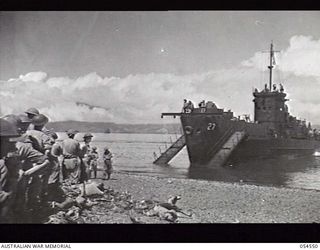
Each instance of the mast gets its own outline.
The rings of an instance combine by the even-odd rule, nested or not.
[[[274,53],[273,48],[273,43],[271,40],[270,53],[270,65],[268,67],[270,72],[269,75],[269,88],[271,92],[272,86],[272,78],[273,60]]]

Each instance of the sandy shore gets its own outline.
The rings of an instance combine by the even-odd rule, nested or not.
[[[127,191],[132,195],[133,199],[139,200],[148,199],[162,201],[166,201],[170,195],[179,195],[183,198],[176,204],[181,208],[187,211],[192,211],[193,215],[192,218],[184,217],[179,218],[179,223],[311,223],[320,223],[320,191],[314,190],[306,190],[286,188],[266,187],[243,184],[235,184],[201,180],[179,179],[172,178],[152,177],[136,174],[114,173],[110,181],[104,181],[105,186],[121,192]]]

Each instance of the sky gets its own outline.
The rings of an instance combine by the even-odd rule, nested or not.
[[[124,123],[159,123],[175,122],[172,118],[160,119],[161,112],[180,112],[184,98],[191,99],[196,104],[202,100],[213,100],[220,108],[231,109],[236,115],[249,114],[253,117],[252,89],[256,87],[261,90],[268,79],[268,54],[263,52],[268,50],[272,39],[276,51],[276,65],[273,82],[283,84],[290,100],[288,104],[291,114],[316,124],[320,124],[320,11],[161,11],[157,12],[109,11],[101,12],[81,11],[71,12],[18,11],[20,12],[0,12],[0,115],[23,112],[30,107],[35,107],[48,116],[51,121],[62,121],[69,120]]]

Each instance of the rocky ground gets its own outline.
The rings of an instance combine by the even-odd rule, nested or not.
[[[237,184],[198,180],[166,178],[120,173],[115,173],[110,180],[103,181],[99,179],[93,180],[96,184],[102,183],[104,187],[92,183],[93,191],[99,186],[98,193],[85,199],[81,198],[79,186],[69,189],[71,203],[62,209],[55,205],[55,213],[46,223],[320,223],[319,209],[320,205],[320,191],[257,186],[244,184]],[[173,207],[168,206],[168,198],[175,196],[181,197]]]

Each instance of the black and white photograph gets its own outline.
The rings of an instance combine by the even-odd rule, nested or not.
[[[0,173],[0,224],[262,224],[306,224],[320,223],[320,11],[213,11],[215,10],[172,11],[0,11],[0,132],[1,146]]]

